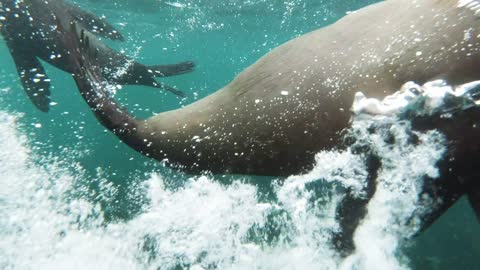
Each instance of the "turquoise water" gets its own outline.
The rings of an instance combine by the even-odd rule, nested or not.
[[[47,114],[36,111],[21,89],[12,60],[4,43],[0,41],[0,135],[3,152],[0,156],[1,191],[0,200],[0,268],[11,269],[158,269],[334,269],[336,265],[323,239],[321,228],[329,229],[325,217],[309,211],[297,217],[290,209],[300,202],[287,196],[282,202],[282,194],[288,194],[288,185],[277,187],[273,178],[264,177],[222,176],[193,177],[169,169],[134,152],[99,125],[78,93],[70,76],[48,65],[47,72],[52,80],[52,100],[58,104]],[[310,1],[306,0],[152,1],[83,1],[77,3],[94,13],[103,15],[123,32],[127,39],[124,43],[108,43],[147,64],[170,63],[193,59],[198,65],[193,73],[162,80],[187,92],[185,100],[151,88],[135,86],[124,87],[115,97],[138,116],[147,116],[187,104],[214,92],[231,80],[242,70],[274,47],[294,37],[329,24],[353,10],[376,1]],[[415,269],[480,269],[476,258],[480,251],[480,229],[468,204],[463,199],[433,226],[413,241],[403,244],[393,255],[394,265]]]

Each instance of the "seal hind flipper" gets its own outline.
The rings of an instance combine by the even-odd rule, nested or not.
[[[469,200],[470,204],[474,211],[477,217],[477,219],[480,223],[480,183],[479,183],[475,185],[474,186],[474,187],[470,189],[467,193],[468,199]]]
[[[175,63],[177,64],[161,65],[152,65],[147,67],[154,72],[156,77],[162,77],[173,76],[191,72],[193,71],[195,67],[195,63],[192,61],[184,61],[186,62]]]
[[[181,97],[185,97],[187,95],[184,92],[173,87],[166,85],[167,84],[157,82],[158,86],[158,88],[160,88],[170,92],[176,95]]]
[[[104,75],[104,79],[110,83],[125,85],[143,85],[162,89],[173,93],[181,97],[185,97],[186,96],[184,92],[161,82],[156,82],[155,77],[160,77],[160,72],[166,72],[166,76],[170,76],[187,72],[192,70],[194,65],[193,62],[188,61],[170,65],[158,65],[149,67],[132,60],[109,49],[107,55],[101,47],[99,49],[99,42],[94,33],[83,27],[83,24],[77,23],[74,30],[83,47],[88,48],[88,51],[91,64],[98,63],[105,63],[100,66],[105,66],[106,61],[110,63],[110,67],[115,69],[120,66],[129,65],[128,69],[125,74],[119,77],[111,76],[111,74]],[[115,58],[118,60],[111,60]]]
[[[18,74],[24,90],[31,101],[41,112],[49,112],[50,98],[50,80],[47,76],[45,71],[41,63],[35,56],[27,54],[20,50],[10,49],[11,54],[15,63]],[[9,48],[15,48],[10,46],[9,46]]]
[[[77,7],[69,5],[68,11],[71,16],[84,28],[97,35],[114,40],[124,41],[124,37],[115,27],[110,24],[105,20],[93,14],[83,10]]]

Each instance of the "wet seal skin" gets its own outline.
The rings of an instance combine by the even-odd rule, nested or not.
[[[421,85],[427,82],[440,79],[450,85],[456,86],[480,79],[480,24],[475,11],[454,0],[437,1],[389,0],[372,5],[352,13],[332,25],[294,39],[273,50],[244,71],[228,85],[207,97],[180,109],[162,113],[147,119],[138,119],[119,106],[108,94],[106,81],[103,77],[96,62],[97,56],[89,41],[91,35],[76,26],[64,38],[65,47],[78,48],[70,58],[77,86],[99,121],[133,149],[151,158],[165,161],[191,173],[203,172],[281,176],[301,173],[311,168],[315,161],[315,154],[322,150],[341,149],[346,148],[342,132],[350,127],[351,107],[355,99],[362,98],[355,93],[360,90],[368,97],[380,99],[397,91],[408,80]],[[421,214],[421,229],[425,229],[463,195],[467,194],[477,212],[479,203],[477,178],[480,143],[478,129],[480,118],[478,105],[451,112],[453,118],[444,117],[445,111],[428,115],[413,115],[412,128],[420,131],[437,129],[444,134],[447,145],[445,157],[438,163],[440,179],[426,179],[422,191],[429,198],[438,201],[428,213]],[[376,191],[376,174],[382,164],[373,153],[368,162],[370,171],[367,196],[364,200],[355,202],[353,196],[347,196],[338,212],[342,227],[335,244],[346,255],[354,250],[352,237],[365,215],[365,207]],[[473,0],[468,6],[480,4]],[[412,135],[412,144],[417,139]]]
[[[50,81],[39,59],[47,62],[67,72],[72,73],[72,68],[64,58],[70,53],[68,48],[62,45],[61,40],[63,33],[55,27],[57,20],[68,21],[76,21],[87,32],[91,34],[90,44],[98,53],[97,64],[102,67],[102,75],[110,84],[125,85],[144,85],[164,89],[177,95],[184,96],[183,92],[155,80],[155,77],[172,76],[192,71],[195,63],[189,61],[168,65],[159,65],[147,66],[137,62],[130,58],[113,50],[100,40],[97,36],[114,40],[124,41],[124,37],[118,30],[103,19],[61,0],[50,1],[38,0],[26,0],[20,1],[2,0],[0,6],[0,32],[6,43],[16,66],[17,71],[24,89],[35,106],[42,111],[47,112],[50,106]]]
[[[334,24],[294,39],[274,49],[245,70],[226,86],[207,97],[182,108],[162,113],[147,119],[138,119],[129,115],[129,122],[136,124],[115,128],[114,132],[130,132],[129,141],[135,141],[135,149],[145,155],[160,161],[165,160],[191,173],[202,172],[265,175],[289,175],[304,172],[312,168],[315,154],[322,150],[338,147],[342,140],[340,132],[349,126],[350,112],[357,90],[370,97],[381,98],[398,90],[407,80],[420,84],[436,79],[444,79],[452,86],[480,79],[480,21],[471,9],[458,6],[457,1],[442,1],[430,0],[420,1],[390,0],[365,7],[348,15]],[[115,117],[104,113],[102,117]]]

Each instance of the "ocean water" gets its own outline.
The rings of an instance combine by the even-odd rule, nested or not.
[[[428,230],[412,240],[402,237],[414,228],[397,227],[394,216],[407,216],[415,206],[416,190],[410,189],[422,176],[436,174],[433,165],[444,149],[440,134],[421,134],[422,143],[414,147],[403,140],[407,127],[395,126],[398,140],[394,151],[371,138],[381,157],[395,165],[378,177],[404,188],[405,193],[400,196],[391,190],[382,190],[373,202],[368,216],[355,239],[359,251],[346,259],[341,259],[329,243],[332,234],[338,227],[333,215],[345,187],[353,187],[365,178],[365,166],[360,157],[349,151],[322,152],[317,155],[317,166],[308,174],[279,178],[242,176],[191,176],[172,170],[129,149],[97,122],[79,94],[70,76],[52,67],[46,67],[53,84],[53,101],[57,103],[47,115],[37,111],[26,97],[19,83],[13,62],[4,43],[0,42],[0,176],[0,269],[303,269],[480,269],[480,229],[467,201],[461,200]],[[161,80],[187,92],[185,100],[148,87],[124,87],[115,97],[137,115],[147,116],[187,104],[214,92],[272,48],[294,37],[329,24],[351,11],[376,1],[242,0],[135,1],[129,0],[103,1],[83,0],[77,4],[95,13],[103,15],[123,32],[127,39],[124,43],[111,42],[110,45],[148,64],[193,60],[198,64],[195,72]],[[423,164],[416,170],[407,170],[412,164]],[[365,127],[360,122],[357,128],[361,132]],[[403,183],[405,177],[411,182]],[[401,157],[404,162],[395,162]]]

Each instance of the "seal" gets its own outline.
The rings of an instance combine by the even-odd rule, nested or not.
[[[105,81],[96,64],[96,55],[88,47],[88,36],[78,29],[73,30],[77,34],[64,37],[68,47],[78,47],[77,53],[73,54],[70,61],[75,68],[74,78],[81,93],[99,121],[133,149],[149,157],[175,164],[186,171],[196,173],[200,172],[248,174],[281,176],[302,173],[315,163],[314,155],[320,151],[346,147],[341,132],[349,127],[350,109],[358,90],[369,96],[380,99],[395,92],[407,81],[414,81],[420,84],[433,80],[441,79],[451,85],[460,85],[480,79],[480,21],[478,17],[479,1],[429,0],[388,0],[364,8],[350,14],[332,25],[294,39],[273,50],[244,71],[228,85],[207,97],[180,109],[162,113],[147,119],[138,119],[119,106],[109,94]],[[467,194],[472,206],[480,213],[479,185],[477,180],[480,143],[480,110],[478,106],[467,110],[459,110],[456,117],[448,118],[441,114],[427,118],[417,117],[412,121],[412,127],[417,130],[438,129],[444,133],[448,144],[447,152],[438,165],[440,173],[439,179],[426,179],[421,191],[437,203],[421,216],[421,228],[425,229],[462,196]],[[374,156],[368,159],[370,173],[367,197],[359,199],[347,195],[337,214],[342,228],[334,239],[336,247],[348,255],[354,248],[352,238],[366,211],[366,206],[376,191],[376,175],[381,165]]]
[[[332,25],[294,39],[276,48],[241,73],[228,85],[207,97],[182,108],[162,113],[144,120],[128,115],[128,127],[122,123],[110,129],[117,133],[130,134],[128,140],[136,150],[147,156],[179,165],[188,172],[202,172],[267,175],[287,175],[301,173],[311,168],[314,162],[314,155],[322,150],[334,148],[342,142],[340,132],[348,126],[355,91],[361,91],[370,97],[381,98],[399,89],[404,82],[411,81],[422,84],[430,80],[442,78],[450,84],[455,85],[475,80],[480,78],[480,22],[472,9],[460,6],[457,1],[418,1],[390,0],[371,5],[346,16]],[[104,113],[102,117],[117,117]]]
[[[120,32],[103,19],[61,0],[52,1],[34,0],[15,1],[7,0],[2,0],[0,7],[0,32],[4,38],[13,59],[23,87],[31,101],[42,111],[48,111],[50,100],[50,82],[39,59],[43,60],[64,71],[72,73],[72,69],[64,57],[70,53],[68,48],[61,45],[61,34],[54,28],[58,20],[67,21],[77,21],[90,35],[91,46],[98,52],[97,64],[103,67],[102,76],[111,83],[119,85],[137,84],[161,88],[182,96],[182,92],[155,80],[155,77],[173,76],[191,71],[194,67],[193,62],[189,61],[168,65],[162,65],[146,66],[132,59],[113,50],[95,36],[123,41],[124,39]]]

